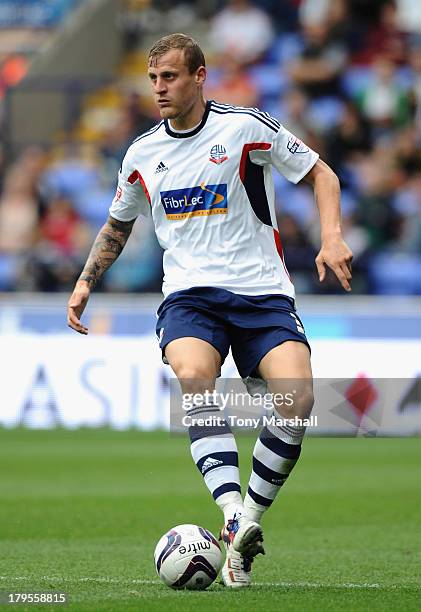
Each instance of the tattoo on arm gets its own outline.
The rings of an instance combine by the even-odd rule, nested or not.
[[[88,282],[90,289],[94,288],[96,284],[103,274],[119,256],[123,249],[130,235],[135,220],[127,222],[118,221],[109,215],[107,221],[98,234],[92,247],[84,268],[79,279]]]

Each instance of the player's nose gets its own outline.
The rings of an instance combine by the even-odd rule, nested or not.
[[[165,92],[167,90],[165,80],[163,79],[157,78],[154,85],[155,92],[158,94]]]

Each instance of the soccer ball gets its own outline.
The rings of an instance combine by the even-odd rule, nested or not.
[[[160,538],[155,549],[154,557],[156,570],[162,581],[168,586],[175,589],[204,590],[215,580],[222,566],[222,556],[219,544],[211,532],[200,526],[189,524],[177,525]]]

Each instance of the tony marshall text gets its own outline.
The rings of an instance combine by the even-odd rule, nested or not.
[[[196,426],[203,427],[222,427],[227,421],[230,426],[256,428],[270,425],[280,427],[284,426],[305,427],[318,427],[318,416],[314,415],[303,419],[297,416],[290,418],[276,417],[275,415],[267,416],[263,416],[259,418],[245,418],[229,415],[225,417],[219,416],[209,416],[205,418],[200,418],[193,416],[185,415],[182,419],[182,425],[186,427]]]

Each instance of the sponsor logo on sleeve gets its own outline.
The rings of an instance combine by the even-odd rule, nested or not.
[[[203,182],[198,186],[160,192],[161,200],[167,219],[174,220],[179,220],[191,217],[202,216],[208,216],[218,214],[227,214],[228,210],[227,189],[227,184],[211,184],[207,185]]]
[[[290,152],[292,154],[297,154],[295,153],[302,154],[307,153],[309,152],[309,148],[298,138],[294,136],[290,136],[287,143],[287,148]]]

